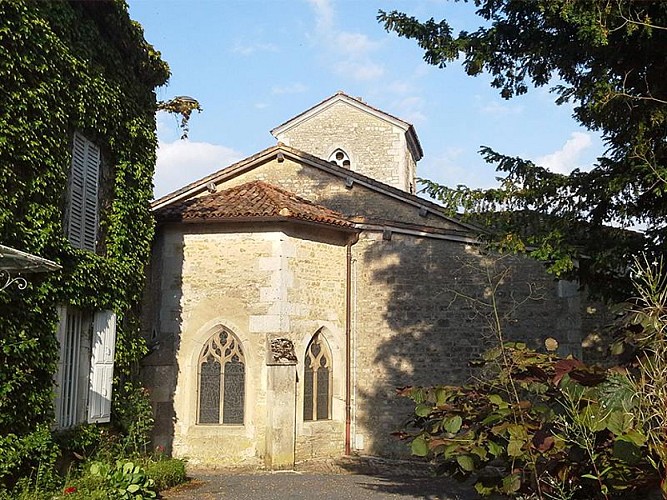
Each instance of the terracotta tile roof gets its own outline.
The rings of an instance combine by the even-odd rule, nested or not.
[[[339,213],[301,198],[290,192],[262,181],[256,180],[225,190],[167,206],[154,212],[158,222],[176,221],[193,222],[286,219],[324,224],[353,229],[355,225],[347,220]]]

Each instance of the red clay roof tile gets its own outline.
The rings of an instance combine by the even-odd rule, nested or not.
[[[343,215],[327,208],[313,203],[285,190],[262,181],[257,180],[250,182],[218,192],[196,198],[189,199],[177,204],[167,206],[154,212],[159,222],[176,221],[191,222],[214,221],[230,221],[242,219],[269,219],[274,218],[291,219],[337,226],[353,229],[354,224],[345,219]]]

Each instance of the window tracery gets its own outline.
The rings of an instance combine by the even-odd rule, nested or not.
[[[343,150],[339,148],[334,151],[329,157],[329,161],[334,163],[341,167],[349,169],[351,168],[351,164],[349,156]]]
[[[332,371],[331,354],[325,341],[318,332],[313,337],[306,350],[304,361],[304,420],[308,421],[319,420],[325,420],[330,418],[331,404],[331,391]]]
[[[198,365],[198,424],[244,424],[245,384],[245,363],[241,344],[233,333],[224,329],[211,337],[204,346],[200,355]]]

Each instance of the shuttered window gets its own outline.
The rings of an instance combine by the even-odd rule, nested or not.
[[[60,308],[60,322],[58,338],[60,343],[60,358],[56,405],[56,417],[59,427],[68,428],[78,423],[79,398],[81,381],[81,345],[84,317],[82,312],[74,309]]]
[[[58,375],[56,379],[56,418],[59,428],[69,428],[86,420],[90,422],[109,422],[110,418],[116,327],[116,314],[110,311],[102,311],[95,313],[92,319],[92,333],[90,315],[78,309],[62,307],[60,311],[60,324],[58,334],[60,345],[60,355]]]
[[[115,347],[116,327],[116,315],[111,311],[99,311],[94,315],[89,392],[88,397],[88,422],[110,422],[110,417]]]
[[[74,247],[95,252],[96,247],[98,216],[98,201],[99,181],[101,157],[99,148],[80,134],[75,132],[73,140],[72,165],[71,171],[68,210],[68,222],[67,233],[69,241]]]

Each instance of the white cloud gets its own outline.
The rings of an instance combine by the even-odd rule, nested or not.
[[[315,12],[317,31],[328,31],[332,30],[334,13],[330,0],[307,0],[307,2],[311,4]]]
[[[176,190],[190,183],[225,167],[237,161],[242,158],[242,154],[228,147],[202,142],[192,142],[188,140],[176,140],[172,142],[159,141],[156,166],[154,195],[157,198]]]
[[[234,44],[231,50],[233,52],[244,56],[248,56],[253,54],[257,52],[278,52],[278,46],[274,44],[270,43],[245,43],[238,41]]]
[[[334,64],[335,71],[338,75],[360,81],[366,81],[378,79],[384,74],[384,70],[383,66],[376,63],[347,60],[343,60]]]
[[[275,95],[294,94],[302,93],[308,90],[307,86],[301,83],[295,83],[290,85],[280,87],[276,86],[272,87],[271,94]]]
[[[578,163],[583,153],[593,145],[592,137],[588,134],[580,132],[573,132],[561,149],[552,153],[543,156],[536,159],[535,163],[556,173],[567,174],[576,168],[582,167]]]
[[[460,184],[473,188],[489,188],[497,185],[492,167],[485,165],[480,165],[475,156],[468,155],[464,147],[448,147],[433,155],[428,155],[420,162],[418,173],[419,177],[433,180],[439,183],[453,188]]]
[[[370,55],[382,46],[382,42],[373,40],[363,33],[341,31],[335,25],[335,14],[334,5],[331,0],[307,0],[313,9],[316,29],[312,32],[311,37],[316,44],[324,49],[323,57],[327,60],[327,65],[338,75],[359,81],[379,80],[385,73],[384,65],[374,60]]]
[[[340,32],[336,37],[336,46],[340,52],[346,54],[350,57],[358,57],[361,55],[365,55],[379,48],[380,43],[369,39],[367,35],[359,33]]]
[[[423,111],[424,105],[424,99],[417,96],[406,96],[396,104],[395,109],[397,109],[401,118],[406,121],[413,124],[423,123],[426,119],[426,115]]]

